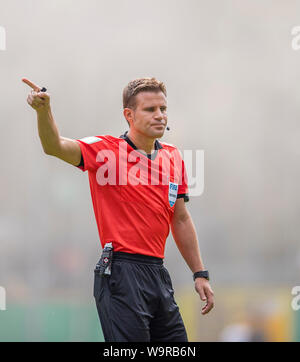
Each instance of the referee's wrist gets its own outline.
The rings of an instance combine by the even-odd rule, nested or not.
[[[207,280],[211,279],[209,278],[209,274],[208,270],[200,270],[202,271],[198,271],[194,273],[193,274],[193,278],[194,282],[197,278],[205,278]]]

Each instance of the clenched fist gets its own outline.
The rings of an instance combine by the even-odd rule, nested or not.
[[[41,88],[32,82],[25,78],[22,78],[22,81],[26,84],[32,88],[32,92],[28,94],[27,101],[30,106],[38,112],[38,111],[47,110],[50,108],[50,96],[49,94],[45,92],[41,92]]]

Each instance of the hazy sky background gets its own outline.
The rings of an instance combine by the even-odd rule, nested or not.
[[[38,137],[36,114],[25,102],[29,90],[20,80],[24,76],[47,88],[51,96],[52,110],[62,136],[73,138],[105,134],[119,136],[128,128],[122,113],[122,90],[130,80],[145,76],[154,76],[166,83],[170,131],[163,140],[176,145],[181,149],[203,149],[205,153],[205,189],[201,196],[192,198],[188,206],[194,220],[205,265],[211,272],[213,285],[245,285],[269,283],[273,285],[298,285],[300,272],[299,217],[299,170],[300,52],[292,49],[292,28],[300,23],[300,1],[245,1],[154,0],[150,2],[133,0],[119,1],[46,0],[8,1],[0,0],[0,25],[6,28],[7,50],[0,52],[0,103],[1,137],[0,149],[2,157],[0,188],[0,285],[4,285],[10,294],[30,300],[41,293],[67,293],[71,288],[78,289],[79,299],[91,298],[91,272],[101,252],[91,201],[87,175],[70,165],[44,154]],[[169,236],[166,249],[166,263],[176,287],[191,282],[191,273],[177,250],[173,239]]]

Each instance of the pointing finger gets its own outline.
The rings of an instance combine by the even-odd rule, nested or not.
[[[29,86],[36,92],[39,92],[41,88],[29,80],[25,78],[22,78],[22,81]]]

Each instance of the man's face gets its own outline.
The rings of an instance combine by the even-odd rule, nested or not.
[[[131,110],[128,114],[130,119],[130,127],[147,137],[154,138],[160,138],[163,136],[167,123],[167,103],[166,98],[163,92],[158,92],[144,91],[146,92],[141,92],[136,95],[136,106],[135,110]]]

